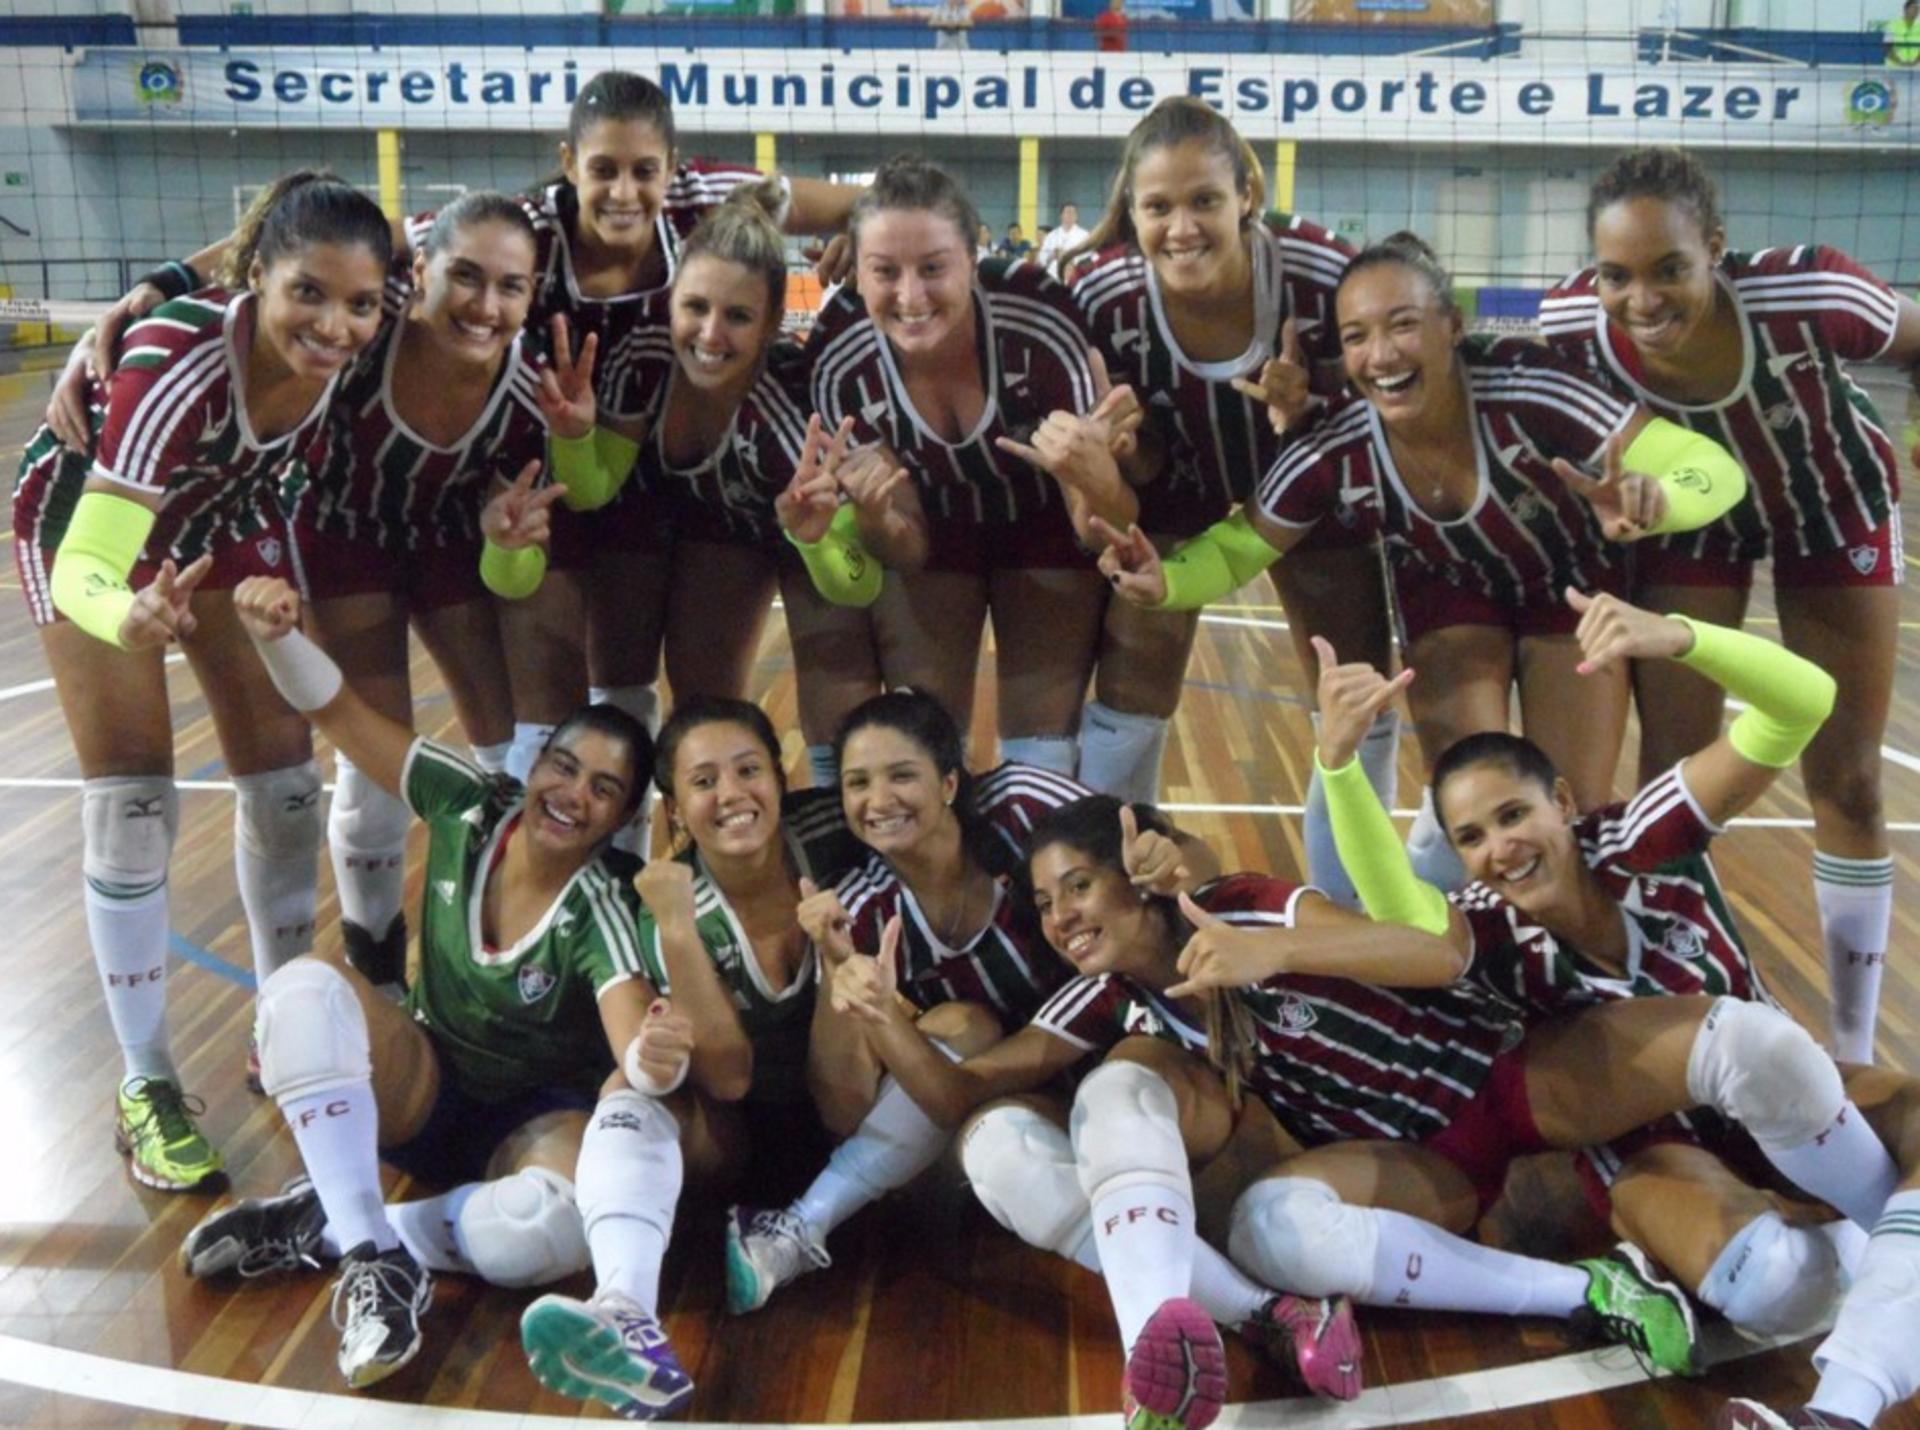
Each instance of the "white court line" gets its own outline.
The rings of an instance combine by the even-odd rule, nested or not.
[[[1185,803],[1169,802],[1156,806],[1165,813],[1240,814],[1273,817],[1301,817],[1305,806],[1294,804]],[[0,789],[79,790],[85,782],[77,777],[0,777]],[[1813,822],[1810,818],[1787,817],[1737,817],[1727,822],[1731,828],[1813,829]],[[232,781],[212,780],[178,780],[175,788],[188,792],[234,792]],[[1889,821],[1886,826],[1889,833],[1920,833],[1920,821]],[[1414,809],[1397,809],[1391,812],[1394,819],[1412,821],[1420,811]],[[323,790],[330,792],[334,785],[324,783]],[[1920,770],[1920,760],[1913,766]]]
[[[555,1416],[386,1402],[367,1398],[267,1386],[128,1362],[0,1335],[0,1381],[95,1401],[274,1430],[433,1430],[457,1425],[522,1430],[532,1427],[578,1427],[578,1416]],[[1228,1406],[1216,1423],[1223,1427],[1268,1427],[1278,1424],[1336,1430],[1421,1423],[1512,1409],[1640,1383],[1649,1378],[1623,1347],[1611,1347],[1556,1356],[1544,1361],[1372,1389],[1347,1404],[1291,1399]],[[1109,1430],[1116,1416],[1108,1413],[984,1420],[915,1421],[887,1430]],[[1789,1343],[1754,1344],[1717,1325],[1706,1329],[1703,1346],[1709,1365],[1740,1359]],[[769,1430],[736,1422],[679,1422],[687,1430]]]
[[[55,682],[51,677],[38,680],[24,683],[0,689],[0,702],[32,694],[55,690]],[[184,654],[176,652],[165,657],[165,663],[170,665],[179,663],[185,660]]]

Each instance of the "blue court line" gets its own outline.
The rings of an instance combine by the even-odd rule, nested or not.
[[[201,781],[213,779],[225,769],[224,758],[215,758],[190,772],[185,778],[192,781]]]
[[[1225,693],[1258,701],[1286,704],[1298,707],[1308,707],[1309,703],[1304,696],[1280,694],[1275,692],[1255,689],[1234,684],[1189,679],[1182,682],[1186,687]]]
[[[175,932],[169,932],[169,941],[172,952],[180,958],[242,987],[250,992],[255,990],[256,981],[252,972],[234,965],[202,948]]]

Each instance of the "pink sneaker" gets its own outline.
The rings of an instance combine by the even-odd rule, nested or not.
[[[1242,1333],[1263,1347],[1271,1360],[1294,1369],[1305,1388],[1316,1396],[1345,1401],[1358,1397],[1363,1388],[1363,1348],[1351,1302],[1346,1296],[1324,1299],[1281,1294],[1270,1298],[1242,1328]]]
[[[1225,1352],[1217,1329],[1208,1314],[1189,1298],[1172,1298],[1161,1305],[1149,1319],[1128,1356],[1123,1382],[1123,1413],[1129,1430],[1204,1430],[1220,1413],[1226,1394]]]

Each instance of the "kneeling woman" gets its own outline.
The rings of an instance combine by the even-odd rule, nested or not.
[[[658,999],[640,971],[632,894],[600,855],[651,778],[652,742],[635,720],[606,706],[583,709],[556,731],[522,788],[374,711],[345,684],[338,666],[296,630],[299,599],[283,581],[252,578],[235,590],[234,604],[280,692],[368,775],[429,823],[429,851],[419,974],[402,1009],[341,962],[298,958],[262,986],[258,1027],[264,1084],[286,1115],[311,1183],[213,1214],[189,1235],[181,1257],[191,1276],[288,1269],[327,1253],[344,1256],[336,1297],[342,1374],[358,1389],[394,1373],[418,1352],[432,1269],[468,1272],[509,1287],[541,1284],[595,1265],[601,1288],[587,1306],[601,1359],[626,1363],[632,1402],[654,1413],[683,1404],[692,1390],[652,1316],[660,1263],[681,1178],[675,1119],[657,1098],[685,1076],[693,1046],[685,1020]],[[445,1196],[389,1208],[381,1204],[380,1160],[431,1180],[461,1184]]]

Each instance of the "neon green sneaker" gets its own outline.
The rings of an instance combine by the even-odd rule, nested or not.
[[[1661,1277],[1638,1248],[1623,1241],[1609,1256],[1576,1263],[1590,1275],[1586,1298],[1599,1333],[1607,1339],[1628,1346],[1658,1370],[1681,1375],[1699,1374],[1696,1346],[1698,1331],[1692,1306],[1679,1286]]]
[[[129,1168],[136,1181],[160,1190],[188,1190],[198,1187],[223,1171],[223,1159],[200,1132],[193,1120],[205,1110],[201,1100],[185,1095],[172,1081],[158,1078],[136,1078],[120,1087],[114,1140],[118,1151],[130,1157]]]

